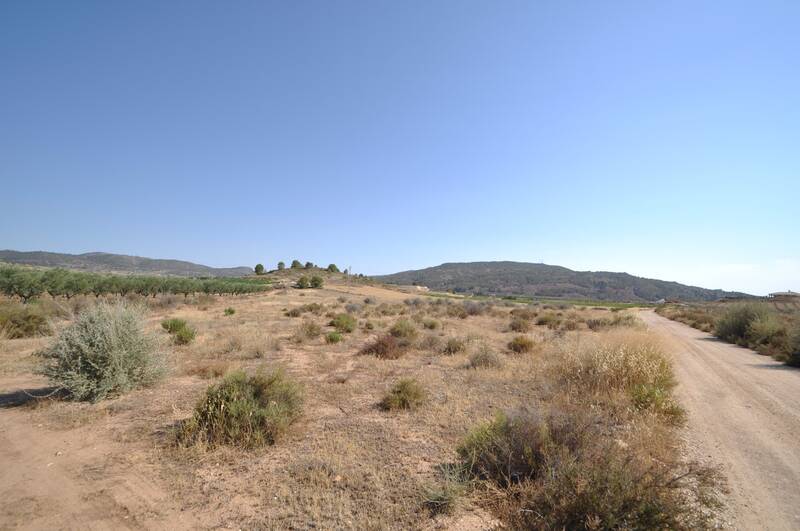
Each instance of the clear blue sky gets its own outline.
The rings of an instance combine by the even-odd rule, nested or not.
[[[551,263],[578,269],[610,270],[754,293],[800,288],[800,2],[619,2],[444,1],[344,2],[48,2],[7,0],[0,5],[0,248],[70,252],[103,251],[190,260],[217,266],[268,264],[296,258],[377,274],[458,261],[507,259]]]

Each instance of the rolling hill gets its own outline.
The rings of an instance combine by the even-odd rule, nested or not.
[[[689,286],[673,282],[637,277],[626,273],[579,271],[574,271],[564,267],[542,264],[504,261],[491,262],[447,263],[433,267],[373,277],[377,280],[390,284],[421,285],[437,291],[490,295],[519,295],[539,297],[571,298],[624,301],[655,301],[661,299],[677,299],[689,301],[707,301],[729,296],[747,296],[746,294]]]
[[[42,251],[24,252],[9,250],[0,250],[0,262],[45,267],[57,267],[87,271],[98,272],[130,273],[143,274],[184,276],[189,277],[236,277],[250,274],[254,271],[249,267],[215,268],[186,261],[165,259],[155,259],[125,255],[97,252],[78,254],[55,253]]]

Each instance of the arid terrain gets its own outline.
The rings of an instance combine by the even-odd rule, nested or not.
[[[580,490],[586,481],[612,481],[605,474],[615,466],[647,470],[648,484],[631,486],[639,503],[655,503],[661,511],[691,503],[701,514],[678,515],[672,526],[703,525],[787,529],[797,525],[792,485],[798,478],[797,441],[798,419],[791,406],[800,375],[738,347],[718,344],[703,334],[644,310],[611,311],[606,308],[514,304],[502,301],[473,302],[419,295],[332,275],[322,289],[295,289],[286,281],[267,292],[236,296],[160,296],[147,299],[147,329],[157,335],[170,363],[168,376],[155,385],[94,403],[60,399],[35,371],[39,360],[32,354],[53,341],[52,336],[4,340],[0,344],[0,467],[0,528],[53,529],[161,528],[356,529],[476,529],[546,527],[523,512],[548,489]],[[538,412],[582,425],[608,444],[585,449],[578,459],[577,484],[539,485],[526,492],[517,482],[504,487],[477,478],[454,486],[448,474],[469,431],[501,412],[525,416]],[[281,366],[304,390],[303,414],[274,445],[253,449],[176,444],[176,434],[208,387],[236,368],[252,373]],[[636,373],[613,353],[655,352],[653,347],[669,351],[675,361],[679,405],[668,397],[671,382],[661,390],[624,383]],[[425,392],[425,401],[413,410],[386,410],[379,405],[391,386],[401,378],[413,378]],[[412,324],[413,342],[389,360],[364,352],[401,321]],[[711,480],[721,464],[733,494],[721,509],[684,484],[675,494],[672,486],[702,465],[704,472],[695,478],[725,502],[724,481]],[[195,341],[174,346],[160,325],[163,318],[183,318],[198,331]],[[332,316],[350,313],[358,325],[338,343],[326,342]],[[552,511],[583,512],[580,525],[589,528],[605,516],[561,504]],[[56,333],[72,322],[67,312],[53,323]],[[527,346],[516,353],[512,340],[520,336]],[[688,412],[687,428],[682,428],[682,404]],[[71,306],[97,303],[93,295]]]

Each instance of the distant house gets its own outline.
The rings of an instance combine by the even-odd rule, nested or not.
[[[777,299],[796,298],[800,298],[800,293],[794,292],[790,290],[785,292],[777,292],[769,294],[769,298]]]

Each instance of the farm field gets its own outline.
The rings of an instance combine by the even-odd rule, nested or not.
[[[92,402],[52,394],[52,383],[36,372],[42,361],[35,355],[75,321],[74,313],[104,302],[116,305],[117,295],[38,302],[51,308],[52,336],[5,339],[0,343],[0,463],[8,478],[0,488],[0,520],[4,527],[44,529],[68,525],[85,528],[258,528],[453,529],[585,527],[652,517],[652,525],[706,527],[719,520],[714,499],[720,483],[714,467],[690,463],[681,448],[682,407],[670,397],[674,384],[668,359],[633,311],[515,304],[508,301],[459,301],[419,296],[330,275],[321,289],[295,289],[288,276],[277,279],[273,290],[243,295],[130,297],[129,305],[145,304],[144,329],[156,337],[168,363],[165,377],[150,385]],[[242,438],[219,443],[207,438],[181,438],[208,389],[241,370],[247,375],[270,374],[277,368],[302,390],[302,410],[269,444],[248,446]],[[195,334],[181,345],[160,324],[166,319],[184,320]]]

